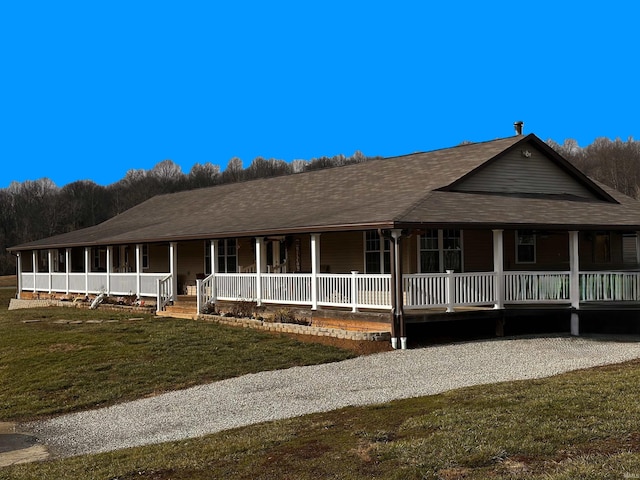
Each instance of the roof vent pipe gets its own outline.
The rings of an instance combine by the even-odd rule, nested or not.
[[[524,122],[522,121],[516,121],[515,123],[514,121],[514,126],[516,133],[517,136],[522,136],[523,134],[523,130]]]

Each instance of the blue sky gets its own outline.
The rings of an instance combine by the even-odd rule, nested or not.
[[[105,186],[122,178],[129,169],[149,169],[162,160],[171,159],[188,172],[194,163],[212,162],[224,169],[231,157],[240,157],[247,166],[256,156],[289,160],[362,152],[367,155],[391,156],[510,136],[516,119],[525,121],[525,131],[560,143],[571,137],[584,147],[598,137],[639,137],[638,43],[636,23],[640,9],[636,2],[610,1],[596,6],[575,1],[499,2],[354,1],[290,2],[137,1],[83,2],[5,1],[0,8],[0,189],[13,182],[49,177],[59,186],[87,178]]]

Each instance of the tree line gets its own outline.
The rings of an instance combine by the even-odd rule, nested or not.
[[[179,165],[171,160],[161,161],[150,170],[130,169],[122,179],[108,186],[101,186],[90,180],[79,180],[60,187],[47,178],[11,183],[8,188],[0,189],[0,275],[15,274],[15,257],[6,251],[8,247],[98,224],[156,195],[249,180],[290,174],[362,162],[371,159],[357,150],[351,157],[341,155],[289,162],[275,159],[255,158],[249,166],[244,168],[242,160],[236,157],[232,158],[223,172],[218,165],[210,163],[195,163],[188,173],[184,173]]]
[[[98,224],[156,195],[223,184],[290,174],[363,162],[375,157],[367,157],[358,151],[349,157],[341,155],[289,162],[258,157],[245,169],[240,158],[231,158],[223,172],[218,165],[210,163],[196,163],[187,174],[181,171],[181,167],[169,159],[162,161],[149,170],[140,169],[128,171],[122,180],[107,186],[101,186],[90,180],[81,180],[59,187],[47,178],[32,181],[14,182],[8,187],[0,190],[0,275],[15,273],[15,257],[6,251],[8,247]],[[623,193],[636,199],[640,198],[640,143],[630,138],[626,141],[601,137],[586,147],[580,147],[575,140],[568,139],[561,145],[551,140],[546,141],[550,146],[590,177],[614,188]]]

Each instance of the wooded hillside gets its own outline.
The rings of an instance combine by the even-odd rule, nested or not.
[[[155,195],[273,176],[284,175],[366,161],[370,158],[357,151],[353,156],[322,157],[308,161],[299,160],[288,163],[281,160],[257,158],[245,169],[240,158],[232,158],[224,171],[212,163],[195,164],[189,173],[183,173],[179,165],[170,160],[164,160],[150,170],[130,170],[122,180],[107,186],[101,186],[90,180],[81,180],[59,187],[47,178],[20,183],[15,182],[5,189],[0,189],[0,275],[15,273],[15,257],[6,251],[7,247],[94,225],[114,216]],[[634,198],[640,198],[640,143],[630,138],[626,141],[618,139],[614,141],[604,137],[597,139],[588,147],[580,148],[575,140],[567,140],[561,145],[549,139],[548,144],[589,176]]]
[[[107,186],[101,186],[90,180],[81,180],[59,187],[47,178],[32,181],[14,182],[7,188],[0,190],[0,275],[15,273],[15,257],[6,251],[8,247],[98,224],[156,195],[212,186],[222,184],[296,173],[362,162],[370,159],[358,151],[351,156],[320,157],[310,161],[298,160],[292,162],[258,157],[245,169],[240,158],[232,158],[223,172],[218,165],[210,163],[194,164],[189,173],[182,172],[181,167],[170,160],[161,161],[149,170],[129,170],[122,180]]]

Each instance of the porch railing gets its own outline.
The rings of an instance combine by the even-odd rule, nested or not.
[[[505,302],[512,303],[565,303],[570,301],[570,272],[505,272]]]
[[[275,274],[265,273],[260,276],[261,285],[262,301],[268,303],[282,303],[296,305],[311,304],[311,284],[312,278],[311,274]]]
[[[169,274],[167,277],[161,278],[157,280],[157,299],[156,310],[160,311],[164,310],[165,306],[169,304],[173,298],[172,285],[173,284],[172,280],[173,276]]]
[[[491,305],[497,303],[496,274],[492,272],[464,273],[446,272],[448,273],[422,274],[409,274],[403,276],[404,296],[404,309],[419,309],[441,307],[446,307],[448,311],[452,311],[454,307],[469,306]]]
[[[158,280],[166,277],[168,273],[139,273],[140,289],[138,293],[138,273],[120,273],[92,272],[84,273],[76,272],[62,273],[58,272],[42,273],[22,272],[22,288],[27,291],[32,290],[39,292],[54,292],[82,294],[98,294],[104,292],[110,295],[136,295],[148,297],[156,297],[158,293]]]
[[[330,274],[242,273],[218,274],[198,282],[199,306],[218,300],[237,301],[242,300],[269,303],[314,306],[338,307],[387,310],[391,308],[391,276],[387,274],[352,274]],[[444,308],[450,311],[457,307],[511,304],[573,304],[576,300],[571,298],[572,277],[570,272],[509,271],[503,273],[501,278],[494,272],[460,273],[408,274],[402,278],[404,309]],[[22,272],[21,283],[23,290],[39,292],[67,292],[77,294],[97,294],[103,292],[112,295],[135,295],[158,298],[159,308],[163,308],[169,298],[173,298],[172,279],[167,273],[131,273],[79,272],[59,273]],[[640,302],[640,272],[581,272],[575,277],[574,294],[580,302],[606,302],[615,301]]]
[[[580,291],[581,301],[589,302],[594,301],[640,301],[640,274],[637,272],[584,272],[580,274]]]

